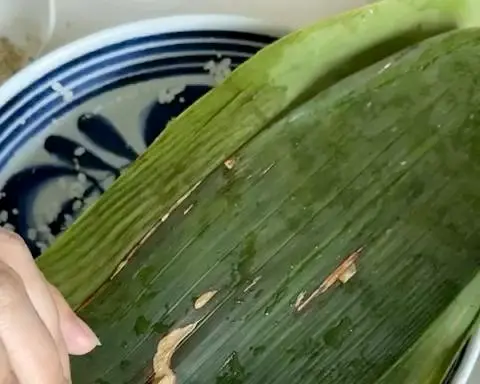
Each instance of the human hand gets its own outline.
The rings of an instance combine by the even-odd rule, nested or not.
[[[37,267],[28,249],[21,238],[15,234],[0,229],[0,384],[66,384],[71,382],[69,359],[69,355],[83,355],[94,349],[99,343],[98,339],[90,328],[74,313],[58,290],[48,283]]]

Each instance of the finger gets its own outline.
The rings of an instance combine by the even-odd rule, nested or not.
[[[59,355],[60,363],[62,367],[63,375],[66,378],[70,378],[71,376],[70,361],[69,354],[67,348],[66,343],[62,336],[60,330],[60,335],[58,335],[52,336],[57,347],[58,355]]]
[[[70,370],[68,352],[60,330],[58,310],[50,292],[49,286],[44,277],[37,267],[27,247],[21,238],[14,233],[4,230],[0,230],[0,261],[2,261],[14,270],[20,277],[24,283],[26,291],[36,311],[52,336],[57,346],[65,377],[70,377]]]
[[[26,292],[22,281],[15,271],[3,263],[0,263],[0,338],[3,342],[12,369],[20,384],[64,384],[70,381],[64,375],[63,368],[60,362],[59,354],[56,343],[32,304]]]
[[[2,342],[0,340],[0,383],[3,384],[12,384],[16,382],[16,379],[12,371],[6,350]]]
[[[54,301],[50,296],[50,292],[43,276],[37,268],[29,251],[22,239],[14,233],[0,229],[0,258],[18,274],[25,284],[25,288],[29,297],[32,302],[35,309],[51,334],[59,352],[59,356],[65,377],[70,377],[70,370],[69,359],[67,349],[59,328],[58,315]]]
[[[0,261],[2,261],[10,267],[19,275],[25,286],[27,293],[40,317],[52,334],[59,333],[59,323],[57,309],[50,292],[49,288],[45,279],[37,267],[28,249],[22,239],[14,233],[0,229]]]
[[[60,326],[68,351],[72,355],[83,355],[89,353],[96,347],[100,345],[99,339],[87,324],[76,315],[70,307],[60,292],[54,286],[50,285],[50,290],[57,307],[59,315]]]

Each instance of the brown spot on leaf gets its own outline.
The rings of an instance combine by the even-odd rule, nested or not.
[[[349,266],[348,267],[343,273],[339,275],[338,279],[342,284],[346,284],[357,272],[357,268],[355,263],[354,263]]]
[[[262,277],[261,276],[257,276],[244,290],[243,292],[246,293],[253,289],[256,284],[260,281]]]
[[[299,306],[302,304],[302,303],[306,295],[306,292],[304,291],[297,296],[294,306],[298,311]]]
[[[171,360],[176,350],[182,341],[192,333],[199,322],[196,323],[190,324],[182,328],[175,329],[167,335],[161,339],[158,345],[156,353],[153,360],[153,367],[155,375],[153,382],[155,384],[176,384],[177,382],[175,374],[171,368]]]
[[[201,295],[195,300],[194,307],[197,311],[198,310],[202,308],[216,295],[218,291],[216,290],[212,290]]]
[[[261,175],[263,176],[267,174],[275,165],[275,162],[273,162],[273,163],[268,166],[268,167],[263,170]]]
[[[233,169],[235,167],[236,161],[234,158],[231,158],[224,161],[224,163],[225,167],[229,170]]]
[[[339,281],[344,284],[350,280],[357,272],[356,262],[363,250],[363,246],[351,254],[324,280],[320,286],[309,295],[307,299],[303,300],[305,298],[301,297],[297,298],[297,301],[295,307],[297,311],[301,311],[313,300],[318,296],[324,293]]]
[[[193,209],[194,205],[195,204],[190,204],[184,211],[184,215],[186,215]]]

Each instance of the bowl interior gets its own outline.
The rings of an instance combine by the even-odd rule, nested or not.
[[[69,226],[82,211],[95,201],[124,170],[133,161],[160,135],[168,122],[216,85],[235,68],[264,47],[277,39],[281,32],[260,22],[240,17],[214,16],[188,16],[146,21],[109,30],[77,42],[48,55],[12,78],[0,90],[0,182],[3,186],[0,196],[0,224],[19,233],[25,240],[36,257],[53,242],[57,236]]]

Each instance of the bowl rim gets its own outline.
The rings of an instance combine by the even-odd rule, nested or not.
[[[477,383],[480,379],[480,377],[475,377],[473,376],[480,367],[480,328],[471,336],[470,343],[457,371],[454,376],[453,384],[472,384]]]
[[[60,47],[35,60],[14,75],[0,86],[0,105],[4,104],[30,84],[58,67],[88,53],[93,52],[103,47],[124,41],[130,38],[135,38],[171,32],[208,30],[215,31],[234,31],[254,33],[277,37],[283,36],[291,32],[291,28],[285,27],[253,18],[235,15],[211,14],[200,15],[177,15],[148,19],[124,24],[99,31]]]

